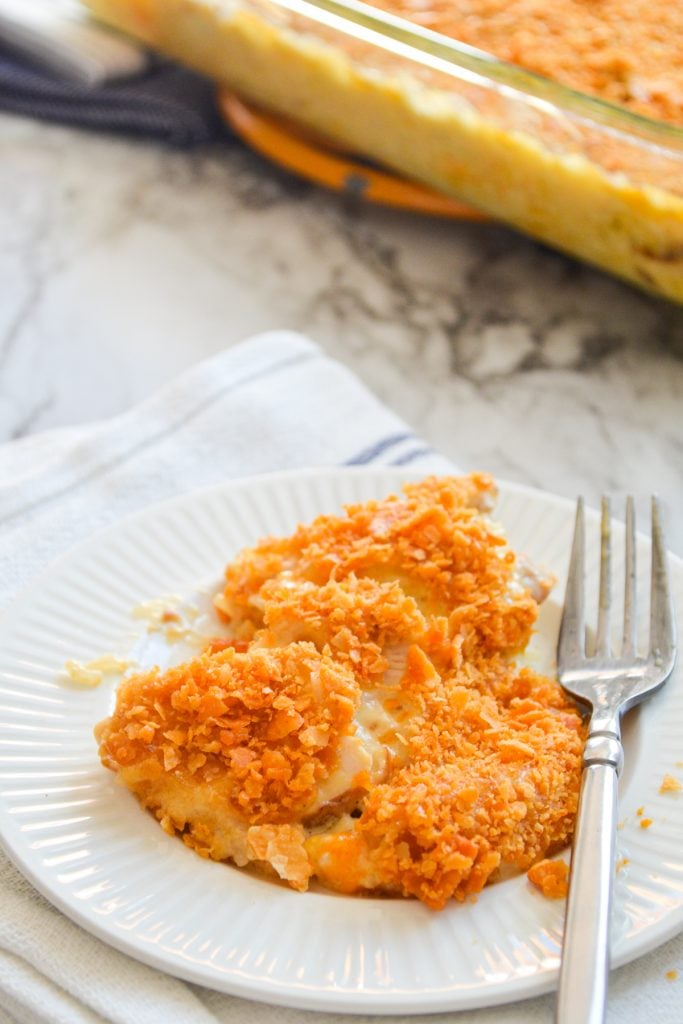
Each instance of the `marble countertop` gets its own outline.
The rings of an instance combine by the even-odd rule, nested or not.
[[[348,367],[421,434],[460,465],[595,502],[601,492],[659,492],[667,503],[670,546],[683,553],[683,466],[683,312],[497,226],[453,222],[354,204],[285,175],[235,142],[192,153],[170,152],[155,144],[95,135],[3,116],[0,125],[0,441],[105,416],[123,410],[196,361],[263,329],[288,326],[307,334]]]

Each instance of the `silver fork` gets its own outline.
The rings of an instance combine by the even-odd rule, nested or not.
[[[636,641],[636,587],[635,518],[633,498],[626,499],[625,589],[622,649],[618,655],[612,654],[610,634],[611,572],[609,500],[602,498],[600,574],[597,629],[592,652],[586,652],[584,581],[585,529],[583,499],[578,500],[573,543],[558,645],[558,679],[565,690],[592,708],[589,731],[584,750],[581,789],[573,847],[556,1012],[556,1024],[600,1024],[604,1019],[609,961],[609,929],[613,882],[618,776],[624,760],[619,728],[622,714],[659,689],[672,672],[676,653],[675,627],[659,504],[653,497],[649,651],[639,656]]]

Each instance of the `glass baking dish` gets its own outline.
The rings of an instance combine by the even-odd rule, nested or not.
[[[550,245],[611,272],[661,296],[683,303],[683,128],[648,118],[537,76],[456,41],[352,0],[83,0],[94,14],[199,70],[253,102],[292,119],[321,136],[468,203]]]

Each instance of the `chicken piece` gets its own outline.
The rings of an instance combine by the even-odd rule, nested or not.
[[[287,642],[287,631],[279,637],[271,597],[279,601],[288,590],[294,592],[306,583],[310,592],[331,583],[367,579],[399,587],[405,597],[410,598],[427,621],[446,616],[451,640],[465,640],[468,646],[513,653],[526,647],[537,612],[537,603],[529,590],[538,580],[526,563],[522,569],[506,542],[502,529],[486,515],[496,497],[493,482],[486,474],[463,477],[430,478],[404,487],[404,495],[347,507],[345,516],[321,516],[309,525],[300,525],[290,538],[269,538],[242,553],[227,567],[225,590],[214,599],[217,609],[238,637],[252,638],[265,627],[270,627],[271,642]],[[326,635],[319,631],[315,642],[321,643]]]
[[[447,678],[439,677],[419,652],[404,686],[416,709],[406,763],[371,790],[357,819],[346,819],[325,834],[313,835],[305,843],[315,874],[328,886],[343,892],[375,891],[417,897],[436,910],[452,898],[459,900],[479,891],[501,869],[521,871],[564,845],[571,837],[578,799],[584,726],[576,711],[557,684],[526,669],[519,671],[506,663],[469,665]]]
[[[241,866],[253,860],[267,860],[280,875],[296,887],[304,888],[312,871],[303,850],[304,833],[300,821],[319,807],[318,789],[339,769],[344,738],[352,736],[360,692],[352,673],[315,649],[314,645],[302,643],[270,651],[262,649],[241,654],[231,649],[204,656],[161,673],[157,670],[127,679],[118,689],[115,713],[96,728],[101,759],[158,819],[169,834],[177,833],[200,854],[218,860],[231,859]],[[352,775],[344,783],[345,790],[355,783]]]

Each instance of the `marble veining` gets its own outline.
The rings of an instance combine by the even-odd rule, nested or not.
[[[326,193],[281,172],[235,142],[196,153],[169,152],[156,145],[1,117],[0,128],[0,441],[120,412],[193,363],[257,331],[282,326],[303,331],[350,368],[431,443],[464,467],[486,468],[503,477],[594,501],[603,490],[661,493],[672,510],[683,507],[683,310],[652,298],[499,226],[453,222],[367,206]],[[670,515],[671,545],[683,555],[683,524]]]

